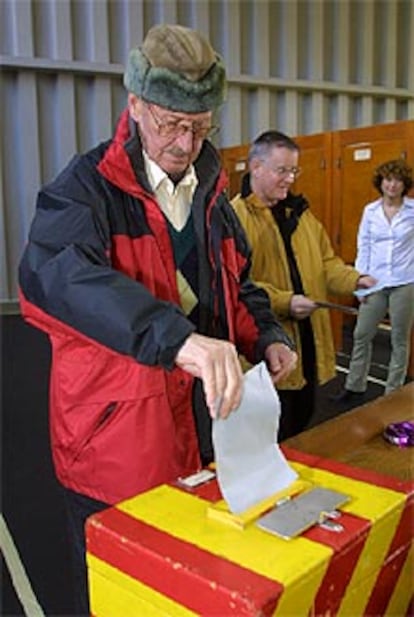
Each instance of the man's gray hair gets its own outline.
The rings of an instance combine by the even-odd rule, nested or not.
[[[274,148],[279,147],[283,147],[289,150],[299,152],[299,146],[295,141],[285,134],[275,130],[271,130],[263,133],[256,138],[249,149],[248,159],[249,163],[255,158],[262,160],[266,159]]]

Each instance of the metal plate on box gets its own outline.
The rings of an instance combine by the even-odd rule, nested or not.
[[[341,506],[349,501],[349,496],[326,488],[318,487],[297,496],[281,504],[257,520],[256,525],[262,529],[285,539],[289,539],[294,538],[313,525],[324,520],[329,512]]]

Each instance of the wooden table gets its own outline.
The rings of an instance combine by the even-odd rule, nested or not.
[[[405,481],[414,481],[414,447],[403,448],[387,443],[382,436],[384,428],[390,423],[408,420],[414,420],[414,381],[386,396],[382,396],[371,402],[340,415],[294,437],[285,441],[285,445],[303,452],[347,463],[354,466],[390,475]]]

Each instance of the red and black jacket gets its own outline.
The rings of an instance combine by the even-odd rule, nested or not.
[[[173,252],[166,222],[145,175],[140,140],[126,110],[121,117],[114,138],[86,154],[75,157],[65,170],[40,192],[28,242],[19,269],[21,305],[24,318],[49,334],[52,350],[50,409],[52,449],[57,476],[65,486],[111,504],[200,467],[200,449],[205,460],[211,455],[210,424],[199,382],[174,365],[174,357],[192,331],[231,340],[252,363],[262,360],[264,349],[275,340],[291,344],[272,314],[266,294],[249,281],[249,250],[245,235],[225,195],[225,180],[215,148],[206,140],[195,165],[199,183],[191,206],[198,251],[199,323],[195,327],[180,309]],[[197,428],[192,409],[198,410]]]

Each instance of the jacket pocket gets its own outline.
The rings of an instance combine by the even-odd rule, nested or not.
[[[75,452],[74,460],[77,456],[77,455],[88,446],[89,443],[100,433],[105,431],[115,417],[117,411],[120,407],[119,403],[114,402],[110,402],[104,408],[100,414],[96,419],[96,421],[92,424],[88,433],[84,435]]]
[[[104,409],[101,416],[98,420],[95,432],[100,429],[104,427],[104,426],[113,414],[115,411],[117,407],[117,403],[115,402],[110,402]]]
[[[163,369],[159,367],[151,367],[139,364],[132,359],[89,345],[82,354],[79,348],[78,350],[56,354],[52,375],[53,387],[60,405],[64,408],[69,408],[76,405],[101,404],[105,405],[110,401],[123,401],[139,399],[160,394],[165,391],[165,377]]]

